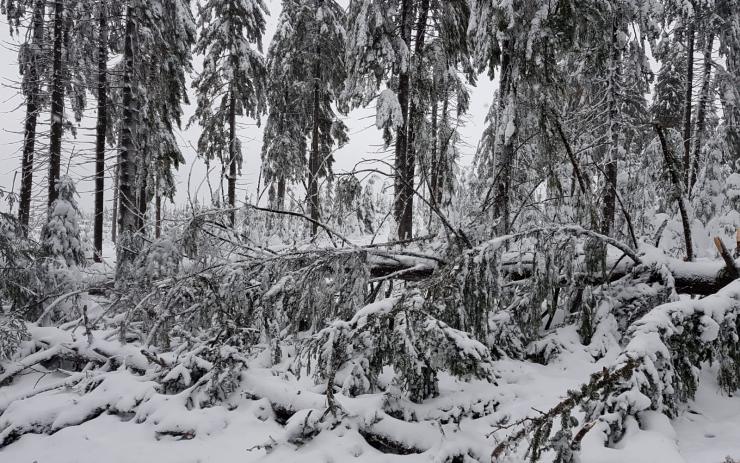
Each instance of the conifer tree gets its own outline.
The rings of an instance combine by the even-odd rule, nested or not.
[[[46,61],[43,50],[46,0],[3,0],[0,6],[8,18],[12,33],[17,30],[23,15],[29,6],[31,7],[31,19],[27,36],[31,37],[21,47],[19,51],[20,72],[22,76],[21,90],[26,100],[26,109],[21,170],[21,185],[18,217],[20,223],[26,233],[29,225],[33,180],[34,158],[36,146],[36,131],[38,116],[44,104],[42,85],[45,72]]]
[[[174,183],[171,170],[184,161],[174,138],[174,128],[179,125],[182,112],[181,103],[187,101],[185,77],[191,66],[191,48],[195,38],[195,23],[187,0],[158,0],[154,1],[130,0],[126,7],[126,21],[123,52],[123,82],[121,93],[122,119],[120,129],[118,230],[120,235],[117,244],[117,275],[124,275],[135,258],[136,250],[135,234],[143,231],[147,206],[157,186],[152,179],[166,179],[171,187]],[[169,188],[169,195],[174,193],[173,188]]]
[[[285,0],[279,21],[280,26],[271,43],[268,53],[269,88],[268,96],[270,107],[263,148],[264,173],[267,184],[271,185],[277,203],[282,207],[284,199],[284,187],[281,182],[298,181],[305,176],[308,208],[312,223],[312,235],[317,234],[320,215],[319,178],[331,175],[333,159],[332,151],[335,144],[340,146],[347,141],[346,127],[335,112],[335,103],[343,88],[345,77],[344,54],[344,10],[333,0]],[[305,151],[308,137],[311,141],[306,172]]]
[[[237,137],[237,116],[247,116],[260,122],[260,116],[265,112],[266,72],[264,60],[261,54],[267,8],[262,0],[208,0],[198,8],[198,24],[201,29],[195,50],[205,56],[203,71],[192,84],[197,90],[197,107],[194,119],[198,120],[203,130],[198,142],[198,154],[208,160],[218,158],[228,173],[228,204],[231,209],[230,219],[233,226],[235,221],[236,180],[242,164],[241,145]]]

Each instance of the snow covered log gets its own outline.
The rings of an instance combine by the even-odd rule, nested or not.
[[[656,259],[645,258],[643,263],[656,263],[661,262],[665,264],[673,276],[677,292],[704,296],[713,294],[733,281],[736,278],[723,260],[701,261],[688,262],[677,259],[661,257]],[[386,279],[393,278],[405,281],[422,281],[431,277],[442,265],[427,260],[406,258],[397,260],[388,258],[372,262],[370,266],[370,276],[375,279]],[[505,278],[517,281],[529,278],[534,264],[527,254],[515,256],[513,254],[505,256],[501,265],[501,271]],[[614,281],[625,276],[633,266],[633,262],[623,262],[615,266],[613,271],[608,274],[608,281]],[[604,283],[603,274],[594,275],[582,273],[578,275],[582,284],[589,285]],[[736,259],[735,264],[740,269],[740,259]]]

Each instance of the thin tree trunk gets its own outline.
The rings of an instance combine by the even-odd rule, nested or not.
[[[230,91],[229,112],[229,166],[228,189],[228,201],[230,210],[229,217],[231,226],[234,227],[236,218],[234,210],[235,206],[236,184],[237,170],[236,133],[236,102],[233,87]]]
[[[44,26],[45,0],[35,0],[33,14],[33,32],[31,44],[33,55],[28,71],[27,81],[29,85],[26,97],[27,101],[21,173],[21,185],[19,207],[19,221],[22,227],[23,233],[27,233],[29,225],[31,204],[31,195],[33,187],[33,171],[37,120],[40,109],[39,97],[41,76],[39,72],[43,42]]]
[[[695,33],[694,22],[693,18],[688,18],[689,23],[687,34],[686,81],[684,109],[683,146],[683,151],[684,185],[688,188],[690,184],[691,158],[691,132],[692,100],[693,78],[693,62]]]
[[[496,232],[500,235],[508,234],[510,230],[510,189],[515,153],[513,142],[516,134],[516,121],[509,121],[515,128],[514,133],[508,133],[504,135],[505,139],[500,139],[497,144],[501,151],[497,165],[493,210],[494,217],[499,219]],[[499,109],[501,114],[507,108],[512,90],[511,85],[511,53],[514,48],[513,38],[508,38],[503,41],[500,76]],[[509,119],[514,118],[515,114],[509,114]]]
[[[137,157],[137,177],[139,181],[137,224],[137,231],[144,232],[146,223],[146,216],[149,202],[148,187],[149,166],[146,157],[147,150],[142,150]]]
[[[119,202],[120,158],[120,150],[116,150],[116,162],[114,172],[113,201],[111,218],[112,216],[111,225],[111,239],[113,243],[116,243],[117,235],[118,209]],[[119,140],[119,146],[120,144],[120,138]]]
[[[396,135],[395,156],[394,211],[394,217],[398,227],[398,236],[399,240],[411,239],[412,235],[413,201],[413,194],[409,196],[409,191],[413,192],[413,177],[407,178],[409,170],[408,163],[409,100],[410,86],[409,71],[407,67],[399,72],[399,82],[398,99],[401,107],[402,117],[402,126],[398,128]],[[409,50],[411,47],[411,33],[413,18],[412,14],[413,10],[412,0],[402,0],[401,7],[402,14],[401,19],[401,39]]]
[[[314,83],[313,94],[312,117],[312,135],[311,150],[309,158],[308,187],[308,203],[310,211],[310,216],[312,220],[311,227],[311,235],[316,236],[318,229],[318,221],[320,217],[319,208],[319,201],[318,180],[320,164],[319,141],[320,95],[319,81],[320,77],[320,62],[318,58],[320,55],[320,50],[317,46],[314,68]]]
[[[416,145],[415,141],[417,129],[420,127],[424,113],[423,109],[419,107],[415,98],[411,98],[408,119],[408,135],[406,153],[406,170],[404,175],[405,181],[403,186],[405,191],[404,196],[408,198],[408,203],[411,207],[404,208],[403,220],[411,235],[413,222],[413,202],[415,191],[414,186],[414,182],[416,162]],[[426,34],[426,26],[429,9],[429,0],[421,0],[416,27],[416,34],[413,54],[416,65],[414,70],[414,85],[417,87],[423,72],[421,58],[423,51]],[[415,89],[410,89],[410,93],[415,92]]]
[[[161,210],[162,212],[161,196],[158,190],[156,195],[156,199],[155,224],[155,238],[159,239],[161,236],[162,221],[162,217]]]
[[[690,180],[688,188],[688,194],[690,195],[697,178],[699,167],[699,163],[706,121],[706,111],[710,98],[710,90],[712,66],[712,50],[714,39],[713,33],[709,33],[706,39],[704,54],[704,62],[702,82],[697,112],[696,131],[695,136]]]
[[[617,188],[618,164],[617,154],[619,150],[620,127],[618,123],[617,88],[620,75],[620,52],[618,48],[618,22],[620,13],[618,10],[612,20],[612,38],[610,46],[610,63],[607,99],[609,123],[608,128],[609,145],[607,149],[607,157],[605,161],[604,172],[603,211],[601,229],[601,233],[607,236],[612,236],[615,220]],[[606,248],[602,247],[605,254]]]
[[[128,5],[124,45],[124,68],[122,93],[123,117],[119,163],[120,168],[119,183],[118,229],[120,236],[117,245],[117,276],[124,274],[135,256],[130,242],[137,229],[136,193],[132,182],[135,178],[137,155],[133,139],[133,134],[135,122],[135,110],[133,106],[134,62],[133,44],[135,31],[134,9]]]
[[[686,205],[686,200],[683,192],[681,175],[675,159],[667,143],[663,128],[656,124],[655,129],[658,135],[664,157],[665,163],[671,177],[675,192],[681,216],[686,250],[686,261],[693,261],[693,245],[691,233],[690,221],[688,215],[688,209]]]
[[[283,211],[285,206],[285,200],[286,182],[285,177],[281,176],[278,178],[277,197],[277,209]]]
[[[104,194],[105,159],[105,149],[107,126],[107,93],[108,25],[107,10],[105,3],[101,3],[99,12],[98,71],[98,79],[96,141],[95,214],[94,221],[94,258],[95,262],[101,262],[102,258]]]
[[[436,193],[436,205],[442,204],[443,198],[443,194],[450,175],[450,167],[447,162],[447,154],[451,136],[448,132],[441,135],[445,138],[440,138],[438,133],[439,144],[437,151],[437,164],[436,168],[437,172]],[[441,114],[441,126],[449,129],[449,84],[445,84]]]
[[[431,113],[431,137],[432,143],[429,166],[429,198],[432,205],[439,207],[437,203],[437,191],[439,182],[438,171],[438,96],[434,92]],[[432,221],[435,215],[433,210],[430,207],[429,223],[429,227],[431,230]]]
[[[57,197],[57,183],[60,177],[61,157],[61,144],[63,132],[64,102],[64,81],[62,56],[63,50],[64,36],[63,32],[65,0],[55,0],[53,56],[53,63],[51,107],[50,150],[48,186],[48,205],[50,210],[52,203]]]

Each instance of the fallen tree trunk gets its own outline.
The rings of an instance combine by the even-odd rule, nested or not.
[[[655,259],[642,258],[644,264],[663,263],[673,276],[677,293],[709,295],[714,293],[736,279],[733,270],[729,269],[724,260],[686,262],[678,259],[668,258]],[[370,276],[375,280],[395,278],[404,281],[416,282],[430,279],[442,265],[422,259],[411,259],[407,258],[397,260],[385,259],[372,262],[370,266]],[[530,278],[534,263],[527,254],[507,257],[501,266],[501,270],[507,280],[520,281]],[[581,284],[588,286],[614,281],[624,276],[634,267],[634,263],[628,261],[616,265],[612,262],[613,270],[606,275],[581,273],[576,276]],[[740,268],[740,258],[735,261],[735,268]],[[564,277],[563,284],[569,284]]]

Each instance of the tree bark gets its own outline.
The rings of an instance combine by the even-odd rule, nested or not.
[[[671,177],[675,192],[681,216],[686,250],[686,261],[692,261],[694,257],[690,223],[685,197],[682,188],[682,182],[679,169],[667,143],[663,129],[660,125],[655,125],[655,129],[658,135],[664,157],[665,163]]]
[[[118,207],[119,203],[120,157],[120,150],[116,150],[116,161],[114,173],[113,200],[111,218],[112,216],[111,225],[111,239],[113,243],[116,243],[117,235]]]
[[[402,115],[402,126],[397,129],[395,149],[394,217],[398,228],[398,238],[402,240],[412,238],[413,204],[413,175],[408,179],[409,165],[408,152],[409,108],[410,78],[408,68],[402,68],[399,73],[399,82],[398,97]],[[401,0],[401,39],[406,45],[407,49],[411,50],[411,33],[413,18],[413,9],[412,0]]]
[[[124,44],[124,68],[122,93],[123,117],[119,163],[120,172],[119,181],[118,230],[120,235],[117,244],[117,276],[121,276],[136,256],[130,245],[130,241],[137,230],[137,220],[136,193],[132,182],[135,178],[137,155],[133,137],[136,120],[133,104],[134,70],[134,58],[133,43],[136,26],[134,16],[135,12],[132,6],[127,6],[126,25]]]
[[[409,237],[411,236],[413,221],[413,198],[415,193],[414,184],[416,165],[416,133],[419,128],[424,117],[424,111],[417,103],[417,98],[411,97],[409,106],[405,171],[403,175],[405,180],[403,187],[405,191],[404,195],[408,200],[411,207],[404,208],[403,221],[409,229]],[[422,55],[425,43],[427,22],[429,10],[429,0],[420,0],[418,16],[416,23],[416,34],[414,42],[413,58],[410,62],[415,64],[413,71],[413,88],[409,87],[409,97],[413,93],[418,93],[418,87],[424,71],[422,64]],[[434,199],[430,202],[436,206]]]
[[[33,186],[33,173],[35,146],[37,120],[40,109],[40,82],[41,76],[39,72],[44,35],[44,26],[45,0],[36,0],[34,4],[32,25],[33,31],[31,46],[33,51],[33,57],[28,70],[27,82],[29,84],[26,97],[27,101],[21,172],[21,186],[19,206],[19,220],[24,234],[27,234],[29,225],[31,204],[31,197]]]
[[[61,159],[61,144],[63,132],[64,102],[64,87],[63,63],[62,59],[64,40],[64,14],[65,0],[55,0],[55,8],[53,29],[54,33],[53,52],[53,63],[51,103],[50,148],[48,187],[48,202],[49,212],[51,212],[51,205],[57,197],[57,183],[60,177]]]
[[[138,207],[136,232],[145,232],[146,216],[148,208],[149,199],[148,188],[148,182],[149,168],[146,150],[142,150],[137,153],[137,160],[136,165],[137,169],[138,187],[137,203]]]
[[[438,97],[435,91],[433,98],[431,113],[431,136],[432,144],[429,162],[429,199],[431,204],[436,207],[440,207],[437,200],[438,195],[437,192],[439,188],[438,158],[439,154],[438,137]],[[432,221],[435,215],[433,210],[429,210],[429,229],[431,229]]]
[[[511,70],[511,61],[514,42],[512,38],[507,38],[503,41],[500,71],[499,98],[499,125],[497,132],[505,131],[503,135],[497,134],[496,149],[500,149],[501,153],[494,153],[498,158],[495,164],[497,168],[495,175],[495,189],[493,207],[493,217],[500,219],[495,231],[501,236],[509,233],[511,227],[510,218],[510,198],[511,180],[515,155],[514,141],[516,134],[516,120],[511,120],[506,124],[512,124],[514,128],[514,133],[508,133],[507,127],[501,127],[503,114],[508,109],[512,111],[508,118],[515,119],[515,108],[509,108],[511,103],[510,99],[512,91]]]
[[[156,199],[156,205],[155,228],[155,238],[159,239],[161,237],[162,219],[161,210],[162,212],[161,196],[157,190]]]
[[[320,63],[318,58],[320,53],[319,47],[317,47],[314,68],[314,79],[312,109],[312,130],[311,151],[309,157],[308,188],[308,201],[310,217],[313,221],[311,224],[311,236],[315,237],[318,231],[317,223],[320,217],[319,208],[319,203],[318,180],[320,164],[319,141],[320,95],[319,83],[320,75]]]
[[[684,105],[683,151],[684,184],[687,190],[687,195],[690,195],[690,188],[691,154],[690,150],[691,146],[691,130],[693,75],[693,62],[695,31],[694,22],[693,18],[688,18],[689,21],[687,35],[686,78],[685,96]]]
[[[276,208],[279,210],[284,210],[285,206],[285,200],[286,182],[285,177],[281,176],[278,178],[277,195],[277,204]]]
[[[690,195],[697,178],[699,167],[699,163],[706,121],[706,111],[710,98],[710,90],[712,66],[712,50],[714,39],[713,33],[709,33],[706,38],[704,54],[704,63],[701,89],[697,112],[696,131],[695,135],[690,180],[688,188],[688,193]]]
[[[617,152],[619,148],[620,128],[618,123],[617,88],[620,78],[621,53],[618,47],[619,22],[621,13],[618,9],[612,19],[612,32],[610,48],[608,92],[607,99],[609,123],[608,128],[609,144],[604,169],[604,176],[605,182],[603,196],[603,209],[601,233],[607,236],[612,236],[615,221],[618,166]]]
[[[105,149],[107,126],[107,71],[108,49],[108,25],[107,8],[104,2],[101,2],[99,11],[98,38],[98,77],[96,141],[95,205],[94,228],[94,261],[102,262],[103,221],[104,199],[105,157]]]
[[[229,112],[229,166],[228,189],[228,201],[230,210],[229,217],[231,226],[234,227],[236,218],[235,213],[235,205],[237,166],[236,137],[236,100],[233,87],[230,91]]]

